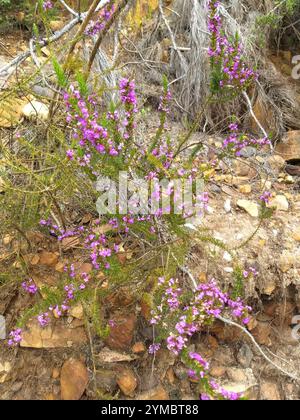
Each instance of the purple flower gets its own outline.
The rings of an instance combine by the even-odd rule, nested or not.
[[[36,285],[35,284],[32,279],[27,280],[29,281],[24,281],[22,284],[22,288],[27,292],[32,295],[35,295],[37,293],[38,289]]]
[[[13,330],[9,333],[8,346],[13,347],[15,347],[19,345],[19,344],[22,340],[22,329],[18,328]]]
[[[45,11],[49,10],[53,8],[53,4],[52,1],[44,1],[42,6],[44,11]]]
[[[155,354],[160,350],[161,346],[161,344],[157,343],[158,344],[154,344],[150,345],[148,350],[149,354]]]
[[[43,328],[47,326],[50,322],[50,318],[48,313],[46,312],[44,313],[43,313],[37,316],[38,321],[41,327],[43,327]]]

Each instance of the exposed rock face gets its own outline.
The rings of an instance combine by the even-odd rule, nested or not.
[[[298,131],[291,131],[287,133],[284,137],[281,142],[279,142],[276,148],[276,152],[286,160],[300,159],[300,130]]]
[[[87,343],[87,337],[85,331],[83,327],[72,328],[62,325],[56,325],[54,326],[50,325],[44,328],[40,327],[37,322],[33,321],[27,324],[27,328],[23,333],[23,339],[21,343],[20,342],[21,347],[32,348],[56,348],[71,347],[74,345],[81,345]]]

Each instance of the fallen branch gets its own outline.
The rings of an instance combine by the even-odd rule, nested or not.
[[[76,14],[76,17],[72,20],[60,30],[56,32],[50,37],[46,39],[42,39],[41,41],[37,42],[33,46],[33,50],[27,49],[29,50],[20,54],[9,63],[1,68],[0,69],[0,74],[8,74],[8,72],[11,68],[19,65],[26,60],[30,56],[32,52],[36,50],[36,45],[42,48],[58,40],[63,36],[70,31],[77,25],[83,21],[87,16],[88,12],[80,14]],[[101,0],[93,12],[97,12],[107,4],[108,4],[110,0]],[[76,13],[73,10],[71,11]]]

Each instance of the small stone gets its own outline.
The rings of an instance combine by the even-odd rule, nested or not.
[[[132,348],[132,352],[136,354],[147,352],[145,351],[147,350],[145,344],[142,342],[138,342],[134,344]]]
[[[12,368],[11,363],[7,361],[8,362],[0,363],[0,384],[4,383],[5,382],[9,379],[9,373],[11,372]]]
[[[174,384],[176,379],[175,376],[174,371],[172,367],[168,368],[168,369],[166,373],[166,378],[170,384],[171,385],[173,385]]]
[[[272,342],[270,337],[271,333],[271,327],[269,323],[259,322],[258,322],[256,327],[252,332],[252,333],[258,344],[262,345],[271,346]]]
[[[232,368],[227,368],[227,374],[230,380],[234,382],[241,383],[245,382],[248,380],[248,376],[253,373],[251,369]]]
[[[272,208],[274,207],[279,211],[286,211],[286,213],[289,209],[289,203],[287,199],[284,195],[277,195],[277,196],[271,199],[267,205],[268,208]]]
[[[292,236],[295,241],[300,242],[300,227],[299,227],[297,228],[296,228],[292,235]]]
[[[223,259],[227,262],[231,262],[232,261],[232,257],[231,254],[229,254],[226,250],[223,255]]]
[[[79,400],[82,396],[85,390],[89,380],[88,376],[88,372],[86,366],[79,360],[74,359],[70,359],[64,363],[61,373],[61,396],[62,400]]]
[[[108,363],[125,362],[125,361],[129,362],[136,359],[136,357],[128,354],[120,353],[118,352],[105,347],[105,348],[102,349],[98,355],[98,359],[100,363]]]
[[[278,175],[284,168],[286,164],[285,160],[279,155],[271,155],[267,160],[267,162],[272,170],[272,171]]]
[[[16,382],[12,385],[11,390],[14,394],[15,393],[19,392],[23,386],[23,382]]]
[[[226,368],[223,366],[217,365],[213,365],[210,370],[210,375],[215,378],[221,378],[225,376],[226,372]]]
[[[137,397],[137,400],[169,400],[169,396],[167,392],[162,386],[159,386],[155,388],[148,391],[144,392]]]
[[[117,383],[124,395],[131,397],[133,397],[135,391],[137,387],[137,379],[131,369],[125,369],[118,375],[117,379]]]
[[[239,350],[237,356],[237,360],[241,366],[242,366],[245,368],[249,368],[253,359],[253,354],[250,348],[247,344],[243,344]]]
[[[98,368],[96,374],[96,382],[99,388],[111,394],[112,394],[116,391],[117,387],[117,380],[116,373],[112,370]]]
[[[4,235],[4,236],[2,240],[4,246],[7,246],[12,242],[13,238],[11,235],[8,234]]]
[[[54,32],[58,31],[62,29],[64,25],[64,21],[62,20],[51,20],[49,23],[49,25],[50,29]]]
[[[271,382],[263,382],[261,385],[260,389],[261,393],[261,400],[281,400],[281,398],[278,386],[275,383]]]
[[[40,263],[41,265],[45,265],[51,267],[55,267],[58,261],[59,257],[56,253],[54,253],[43,251],[40,255]]]
[[[54,379],[58,379],[60,376],[60,370],[58,368],[54,368],[52,372],[52,378]]]
[[[239,207],[243,209],[251,216],[255,218],[258,218],[259,216],[259,207],[257,203],[247,200],[238,200],[237,204],[238,206]]]
[[[240,185],[239,188],[239,192],[243,194],[247,194],[246,195],[251,193],[252,191],[252,186],[248,184],[244,184],[246,185]]]
[[[296,262],[296,256],[288,251],[286,249],[281,255],[279,261],[279,266],[280,270],[284,273],[286,273],[295,266]]]
[[[230,213],[232,209],[231,206],[231,200],[229,199],[227,199],[224,204],[224,209],[226,213]]]
[[[34,100],[24,106],[22,110],[22,113],[26,118],[30,119],[34,119],[36,118],[45,121],[48,119],[49,115],[49,107],[43,103],[35,100]]]
[[[69,314],[73,317],[77,319],[83,319],[84,313],[83,307],[81,303],[79,303],[69,309]]]

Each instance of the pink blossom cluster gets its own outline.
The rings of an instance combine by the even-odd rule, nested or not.
[[[115,11],[115,6],[111,0],[110,2],[106,7],[102,9],[99,13],[98,19],[95,21],[91,21],[88,26],[85,32],[85,34],[91,36],[95,36],[104,29],[107,23],[108,22],[109,22]]]
[[[9,335],[8,344],[11,347],[15,347],[19,345],[22,340],[22,329],[18,328],[13,330],[12,330]]]
[[[31,295],[35,295],[37,293],[38,289],[38,288],[32,279],[28,279],[30,280],[25,281],[22,283],[22,287],[25,291]]]
[[[248,147],[253,147],[258,149],[271,144],[270,140],[267,137],[259,139],[253,138],[247,135],[239,133],[239,127],[235,122],[229,125],[230,134],[223,142],[223,149],[226,149],[233,153],[236,157],[241,156],[243,150]]]
[[[53,7],[53,5],[52,1],[44,1],[42,6],[44,11],[51,10]]]
[[[232,41],[229,40],[222,29],[222,20],[219,14],[218,10],[220,3],[214,0],[210,0],[208,6],[210,14],[209,17],[208,28],[211,35],[211,45],[208,52],[214,69],[217,69],[220,73],[219,88],[229,88],[235,91],[245,90],[258,76],[256,72],[248,67],[243,60],[243,48],[238,39],[237,38]]]
[[[246,325],[250,322],[249,313],[252,309],[239,298],[235,299],[231,299],[228,293],[224,293],[218,286],[214,278],[207,283],[199,284],[192,297],[188,300],[179,284],[179,280],[175,279],[166,280],[164,277],[158,278],[158,285],[162,293],[160,293],[160,302],[152,312],[152,317],[149,323],[169,333],[166,340],[167,348],[176,355],[182,354],[184,360],[190,368],[188,372],[189,376],[195,380],[200,380],[208,377],[209,364],[198,353],[192,352],[187,353],[187,346],[191,337],[202,330],[205,325],[210,325],[217,319],[225,315],[228,315]],[[212,389],[219,392],[223,398],[230,399],[235,399],[236,395],[231,395],[221,388],[215,389],[212,383]],[[152,354],[155,351],[154,343],[149,350]]]
[[[67,156],[69,160],[74,160],[77,154],[77,161],[80,166],[92,167],[93,166],[91,161],[94,153],[102,155],[108,154],[112,156],[118,155],[121,148],[115,145],[113,141],[109,138],[109,134],[106,128],[102,126],[99,120],[100,118],[95,105],[94,98],[89,97],[87,101],[81,97],[80,91],[71,86],[70,93],[65,92],[64,96],[65,104],[68,111],[67,118],[67,122],[73,125],[73,138],[77,143],[76,149],[78,153],[75,153],[74,148],[67,150]]]
[[[266,204],[268,204],[270,201],[272,197],[272,193],[268,191],[266,191],[260,196],[260,200]]]
[[[167,88],[166,92],[160,97],[160,101],[158,109],[160,111],[167,114],[170,112],[170,103],[172,98],[172,94],[170,88]]]

